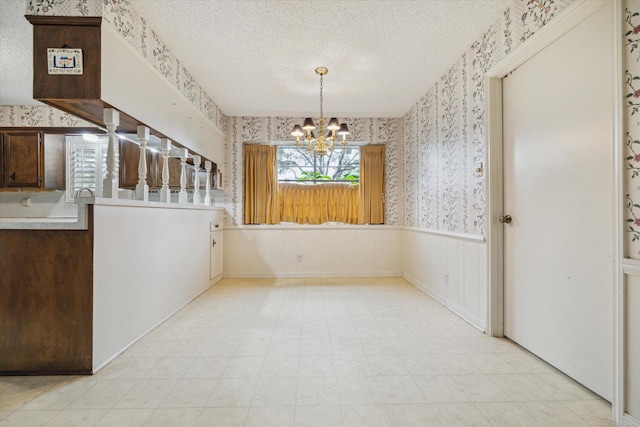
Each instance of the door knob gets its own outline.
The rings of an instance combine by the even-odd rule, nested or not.
[[[500,222],[503,223],[510,224],[512,221],[512,217],[509,215],[504,215],[499,217]]]

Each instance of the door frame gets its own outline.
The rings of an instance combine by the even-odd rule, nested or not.
[[[622,34],[623,10],[621,1],[593,0],[576,0],[561,13],[488,71],[485,75],[487,127],[487,151],[486,155],[487,173],[486,191],[487,197],[486,231],[487,247],[487,284],[486,314],[487,335],[502,337],[504,332],[504,229],[498,218],[503,215],[504,199],[502,112],[502,77],[524,63],[602,7],[611,7],[613,11],[613,33],[610,38],[613,54],[613,133],[612,172],[611,183],[614,193],[613,219],[612,278],[614,285],[612,292],[614,317],[614,356],[612,418],[620,426],[624,413],[624,308],[622,275],[623,233],[623,166],[624,153],[622,111]]]

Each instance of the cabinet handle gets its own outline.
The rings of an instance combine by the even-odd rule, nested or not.
[[[212,239],[212,247],[215,247],[216,243],[215,239]]]
[[[16,180],[16,173],[14,172],[11,176],[10,174],[10,178],[14,181]]]

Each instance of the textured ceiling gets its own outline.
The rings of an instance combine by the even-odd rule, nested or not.
[[[25,18],[26,2],[22,0],[0,0],[0,105],[17,105],[42,104],[32,99],[32,82],[33,78],[32,59],[33,54],[32,41],[32,26]]]
[[[498,17],[511,0],[357,0],[289,0],[131,0],[134,6],[227,116],[298,116],[317,115],[319,111],[319,77],[312,71],[318,66],[328,66],[329,74],[324,78],[325,115],[342,117],[399,117],[405,114],[426,91]],[[30,26],[24,18],[24,0],[1,0],[0,38],[1,59],[0,104],[26,103],[31,94],[31,68]]]

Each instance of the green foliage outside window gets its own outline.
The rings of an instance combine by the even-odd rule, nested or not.
[[[280,182],[300,182],[305,183],[328,182],[342,182],[359,183],[360,161],[360,152],[358,147],[339,148],[324,156],[316,156],[314,152],[309,153],[306,149],[293,146],[278,146],[278,178]]]

